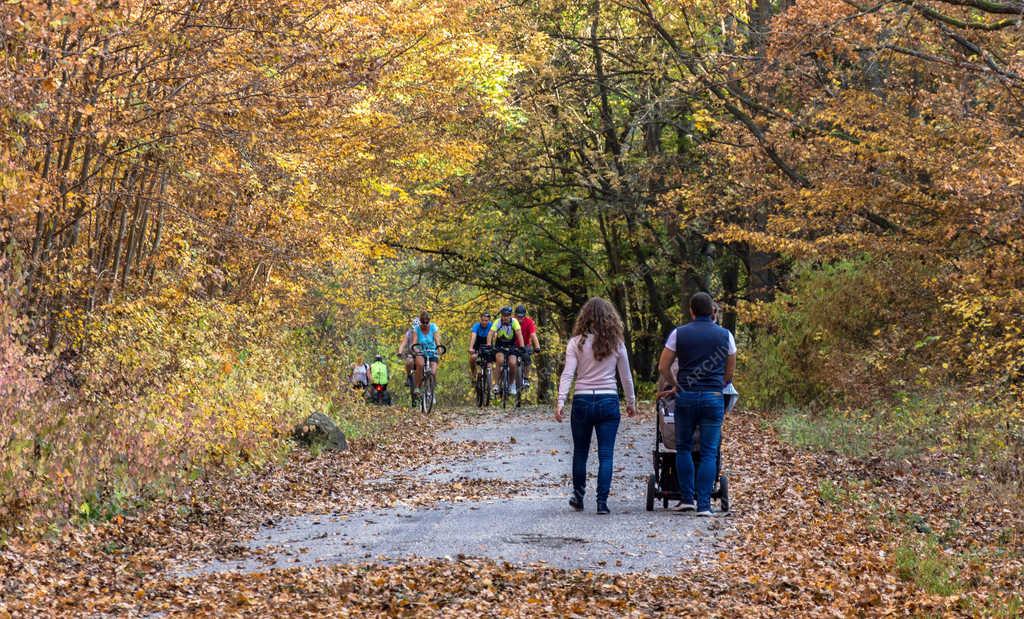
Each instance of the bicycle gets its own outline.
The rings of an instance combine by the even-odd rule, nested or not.
[[[522,390],[528,390],[530,386],[528,379],[533,354],[541,352],[539,348],[535,349],[531,347],[525,347],[522,349],[522,356],[520,356],[520,381]]]
[[[421,351],[421,346],[417,343],[412,346],[414,353],[418,356],[424,357],[423,378],[420,388],[420,394],[418,398],[421,412],[427,414],[432,412],[436,395],[436,378],[432,364],[428,358]],[[435,355],[438,362],[446,352],[446,348],[442,345],[437,345]],[[414,406],[416,398],[414,390]]]
[[[417,400],[415,392],[414,369],[407,369],[405,373],[406,374],[405,385],[408,388],[411,408],[415,408],[417,404]],[[407,355],[395,354],[396,359],[404,364],[407,359]]]
[[[391,394],[388,390],[386,385],[382,384],[372,384],[368,392],[367,402],[373,404],[390,406],[392,402]]]
[[[513,395],[509,393],[510,382],[509,377],[510,371],[509,358],[513,354],[521,358],[522,348],[518,347],[503,349],[503,363],[500,370],[498,388],[498,394],[501,399],[502,409],[507,407],[508,396]],[[521,403],[521,397],[522,393],[521,384],[521,373],[517,371],[516,382],[517,390],[515,394],[515,402],[514,406],[518,408]]]
[[[490,391],[491,371],[490,360],[494,350],[488,346],[483,346],[477,353],[476,363],[478,367],[475,384],[476,390],[476,399],[478,407],[484,407],[489,405],[491,395]]]

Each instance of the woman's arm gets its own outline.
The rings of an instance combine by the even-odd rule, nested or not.
[[[630,369],[627,350],[623,341],[619,346],[618,351],[617,367],[620,381],[622,385],[626,398],[627,413],[631,416],[636,414],[636,397],[634,384]]]
[[[576,344],[575,338],[570,338],[566,348],[566,355],[565,366],[560,378],[556,410],[556,420],[561,422],[562,414],[562,410],[567,400],[570,387],[576,372],[578,362],[577,357],[578,346]]]

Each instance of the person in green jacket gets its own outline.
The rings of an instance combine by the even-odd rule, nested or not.
[[[386,390],[389,380],[389,371],[387,363],[385,363],[381,354],[376,355],[374,363],[370,367],[370,377],[372,385],[383,385]]]
[[[374,363],[370,365],[369,376],[371,385],[369,391],[371,401],[383,404],[391,404],[391,398],[387,388],[389,381],[389,369],[387,364],[383,359],[381,354],[376,355]]]

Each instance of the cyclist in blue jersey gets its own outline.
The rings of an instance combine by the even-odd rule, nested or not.
[[[441,340],[438,326],[432,322],[429,313],[425,310],[420,313],[420,324],[413,332],[413,339],[415,344],[419,344],[419,351],[416,355],[415,362],[415,393],[418,394],[423,378],[424,363],[429,362],[436,376],[439,358],[438,348],[441,344]]]
[[[469,342],[469,363],[470,379],[475,380],[477,368],[476,363],[480,349],[487,344],[487,338],[491,325],[491,317],[490,313],[485,311],[481,313],[480,320],[472,325]]]

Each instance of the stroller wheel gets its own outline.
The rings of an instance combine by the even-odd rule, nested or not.
[[[646,511],[654,511],[654,504],[656,489],[656,477],[652,474],[648,479],[646,497]]]
[[[719,491],[720,507],[723,512],[728,512],[730,509],[730,505],[728,491],[728,480],[726,475],[721,475],[719,483]]]

